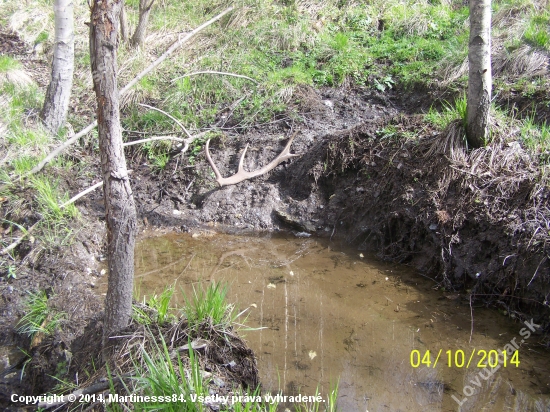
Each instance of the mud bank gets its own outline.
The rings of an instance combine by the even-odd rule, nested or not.
[[[494,304],[514,318],[534,318],[547,327],[547,297],[550,292],[550,264],[548,260],[549,218],[547,179],[537,162],[515,142],[498,141],[485,148],[468,151],[457,130],[461,126],[454,122],[442,133],[433,130],[414,109],[420,107],[421,100],[363,90],[304,90],[297,100],[303,118],[300,123],[278,122],[241,133],[227,131],[224,138],[211,143],[212,156],[225,177],[235,173],[240,153],[250,143],[244,166],[251,171],[267,163],[281,151],[287,138],[297,129],[298,133],[292,149],[301,156],[278,167],[268,175],[227,187],[218,188],[207,163],[201,158],[194,164],[173,161],[160,174],[142,173],[133,185],[145,224],[175,227],[185,231],[202,224],[218,230],[290,230],[346,240],[361,250],[375,251],[381,258],[408,264],[437,281],[438,287],[470,291],[474,301]]]

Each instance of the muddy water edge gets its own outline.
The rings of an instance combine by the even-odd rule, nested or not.
[[[195,234],[150,235],[142,239],[136,250],[136,284],[143,297],[159,293],[168,285],[176,285],[175,303],[181,305],[184,295],[211,282],[226,282],[230,287],[227,299],[241,310],[246,309],[246,327],[263,329],[241,331],[256,354],[264,390],[281,391],[285,395],[314,395],[318,386],[321,394],[326,396],[332,384],[339,380],[339,407],[341,411],[378,410],[437,411],[457,410],[460,402],[462,410],[521,411],[550,409],[550,363],[547,356],[537,350],[534,337],[529,340],[523,323],[514,321],[493,309],[470,305],[466,295],[446,292],[433,281],[420,276],[408,267],[380,262],[357,251],[324,239],[298,238],[291,233],[242,236],[203,232]],[[488,363],[483,351],[500,350],[511,342],[518,345],[519,365],[509,363],[491,375],[481,367]],[[424,355],[430,350],[430,365]]]

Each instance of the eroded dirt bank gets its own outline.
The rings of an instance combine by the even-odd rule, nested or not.
[[[376,251],[380,257],[408,264],[438,281],[441,287],[471,291],[474,300],[493,303],[513,316],[533,317],[547,326],[547,298],[550,291],[550,264],[548,260],[549,216],[547,179],[536,161],[516,143],[499,141],[486,148],[470,151],[456,132],[460,126],[454,123],[441,134],[430,128],[417,111],[423,101],[412,96],[403,101],[397,94],[381,95],[372,91],[346,89],[317,91],[306,89],[298,94],[297,102],[304,117],[301,123],[279,122],[240,134],[228,132],[223,140],[212,141],[212,156],[225,177],[234,174],[244,144],[250,144],[245,163],[249,171],[267,163],[281,151],[287,138],[298,129],[293,151],[301,156],[279,167],[269,175],[218,189],[203,156],[193,165],[186,164],[186,160],[172,161],[167,169],[157,174],[142,174],[134,183],[141,214],[147,223],[187,230],[200,223],[223,230],[269,230],[288,229],[323,236],[344,238],[362,250]]]
[[[440,134],[430,128],[417,113],[425,100],[419,97],[344,88],[316,91],[308,88],[296,91],[294,100],[302,118],[296,121],[284,120],[246,130],[227,127],[224,138],[211,141],[211,155],[225,177],[235,172],[241,151],[249,144],[245,165],[249,171],[267,163],[281,151],[290,135],[298,131],[292,150],[302,155],[278,167],[271,174],[219,189],[201,150],[194,162],[176,152],[163,171],[154,171],[138,149],[129,152],[130,166],[134,171],[132,184],[141,220],[141,229],[158,227],[164,230],[195,231],[205,227],[222,231],[265,230],[287,230],[346,240],[361,250],[376,251],[380,257],[412,265],[424,275],[434,278],[441,288],[472,291],[472,301],[492,303],[514,318],[531,318],[548,329],[547,297],[550,292],[548,254],[549,218],[547,180],[534,161],[516,143],[498,142],[487,148],[468,152],[452,130]],[[55,305],[68,314],[61,331],[31,349],[33,378],[20,382],[19,373],[26,357],[12,357],[4,369],[1,391],[3,397],[17,390],[40,393],[56,382],[40,379],[58,369],[59,361],[78,352],[80,340],[75,341],[94,312],[100,311],[101,302],[94,292],[95,283],[102,276],[103,244],[103,202],[100,190],[76,202],[83,216],[75,225],[77,235],[71,248],[47,254],[33,252],[38,245],[25,241],[19,246],[20,270],[18,278],[2,282],[3,312],[1,329],[2,343],[26,347],[30,344],[12,330],[22,312],[20,301],[28,290],[55,290]],[[74,194],[94,183],[100,175],[59,176],[67,190]],[[37,217],[30,212],[25,218],[31,224]]]

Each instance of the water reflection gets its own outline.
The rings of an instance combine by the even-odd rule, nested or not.
[[[321,240],[286,237],[245,237],[203,233],[199,236],[175,235],[148,238],[140,242],[136,251],[136,277],[141,293],[148,296],[175,282],[188,294],[197,282],[225,281],[230,284],[229,298],[241,309],[249,307],[247,326],[265,328],[244,334],[256,354],[264,388],[275,390],[282,389],[285,395],[314,395],[318,386],[321,394],[326,396],[331,384],[339,379],[340,387],[338,404],[341,411],[459,411],[458,399],[462,411],[550,411],[548,354],[539,351],[533,342],[526,341],[520,349],[520,366],[503,368],[486,380],[478,378],[479,368],[448,367],[445,352],[462,349],[468,356],[474,349],[501,349],[514,337],[519,336],[520,324],[514,324],[496,312],[475,308],[474,313],[474,329],[470,343],[471,317],[469,302],[455,294],[442,294],[433,290],[433,282],[414,274],[407,268],[385,264],[366,258],[360,258],[358,252],[342,253]],[[423,354],[428,350],[432,351],[431,365],[411,366],[410,355],[414,348]],[[462,391],[465,386],[473,387],[475,393],[467,399]],[[443,354],[434,369],[433,363],[440,348]]]

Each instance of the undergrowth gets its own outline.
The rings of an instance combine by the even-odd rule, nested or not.
[[[34,292],[29,292],[28,296],[23,309],[25,314],[18,323],[17,327],[17,331],[32,338],[36,333],[42,333],[45,335],[50,335],[57,329],[62,319],[66,317],[66,314],[56,311],[49,303],[49,298],[45,291]]]
[[[226,301],[228,286],[220,283],[211,283],[206,288],[194,289],[181,308],[175,308],[171,302],[174,295],[175,286],[166,287],[160,295],[156,294],[140,303],[134,303],[133,318],[137,326],[132,326],[133,333],[127,330],[125,343],[113,358],[115,364],[104,368],[111,383],[111,395],[121,395],[117,402],[111,403],[109,411],[121,411],[131,404],[133,411],[157,410],[162,411],[202,412],[211,410],[211,405],[220,411],[251,412],[274,412],[279,410],[279,402],[275,396],[261,391],[259,386],[253,387],[238,386],[227,388],[225,383],[220,386],[227,378],[219,374],[224,368],[207,366],[210,353],[220,350],[227,354],[226,344],[232,347],[242,345],[242,341],[235,335],[232,329],[235,316],[233,306]],[[337,410],[338,385],[334,385],[324,400],[317,389],[313,396],[321,396],[322,401],[296,403],[292,409],[296,412],[315,412],[320,411],[333,412]],[[223,397],[221,402],[216,402],[213,397],[215,393]],[[117,379],[122,383],[122,390],[113,384]],[[135,395],[133,399],[126,400],[126,394]],[[137,338],[140,344],[133,343]],[[67,381],[65,387],[71,387]],[[126,379],[119,379],[122,374]]]

